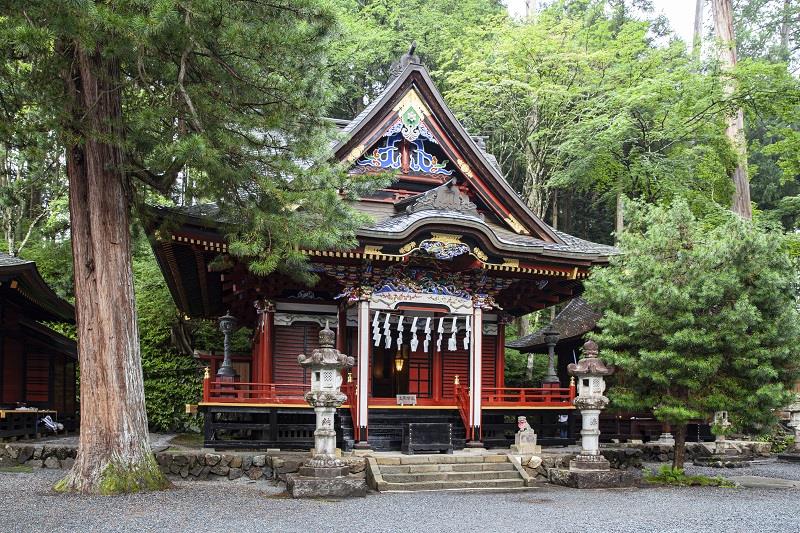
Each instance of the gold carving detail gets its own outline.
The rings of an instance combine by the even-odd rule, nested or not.
[[[529,235],[530,233],[522,224],[513,217],[510,213],[505,219],[505,221],[516,233],[521,234]]]
[[[440,242],[447,244],[462,244],[461,237],[463,236],[444,233],[440,233],[432,232],[431,235],[432,235],[430,240]]]
[[[503,262],[502,267],[506,267],[519,268],[519,261],[518,259],[508,258],[503,258]]]
[[[364,249],[364,254],[367,255],[383,255],[382,250],[383,246],[370,245],[366,245]]]
[[[355,161],[364,153],[366,149],[365,145],[361,144],[353,148],[346,158],[347,163],[351,163]]]
[[[423,118],[432,114],[424,103],[415,89],[410,89],[392,110],[399,112],[397,113],[402,116],[405,111],[410,107],[413,107]]]
[[[473,250],[473,254],[480,260],[487,263],[488,257],[480,248],[476,247]]]
[[[400,254],[405,254],[410,252],[416,248],[417,248],[417,244],[415,241],[411,241],[399,249]]]

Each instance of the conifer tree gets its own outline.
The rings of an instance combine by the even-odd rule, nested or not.
[[[323,116],[328,94],[325,71],[325,45],[334,25],[334,15],[318,0],[79,0],[61,3],[43,0],[11,0],[0,6],[0,38],[3,54],[0,77],[16,71],[7,65],[22,63],[28,75],[0,88],[14,87],[16,100],[50,115],[45,127],[57,134],[66,153],[81,374],[81,433],[77,461],[57,489],[87,493],[136,491],[165,487],[166,481],[155,463],[148,443],[138,331],[131,270],[130,210],[136,196],[144,187],[168,195],[191,166],[195,197],[215,202],[239,231],[231,236],[231,250],[252,258],[252,270],[264,274],[279,268],[304,273],[298,246],[346,246],[354,228],[364,221],[338,200],[347,183],[323,162],[330,137]]]
[[[800,342],[800,327],[793,265],[786,250],[787,239],[778,231],[768,231],[727,211],[719,214],[723,221],[715,226],[695,218],[685,202],[679,199],[672,207],[639,208],[619,240],[623,253],[612,261],[610,267],[595,271],[586,285],[586,299],[603,314],[596,338],[605,356],[620,369],[621,379],[610,391],[613,406],[634,411],[652,411],[658,420],[672,425],[677,439],[673,467],[682,468],[685,455],[686,425],[690,420],[709,420],[715,411],[728,410],[741,427],[774,422],[774,411],[787,404],[800,367],[796,349]]]

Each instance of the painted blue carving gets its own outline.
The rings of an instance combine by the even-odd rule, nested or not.
[[[412,143],[414,147],[410,156],[410,168],[417,172],[446,175],[450,176],[454,172],[445,168],[449,160],[439,162],[437,157],[425,151],[423,140],[420,138]]]
[[[397,170],[401,169],[401,160],[400,143],[403,138],[403,122],[399,120],[386,130],[383,136],[384,143],[356,162],[358,166]],[[423,123],[418,123],[419,137],[412,142],[412,148],[410,156],[410,169],[416,172],[451,176],[453,171],[446,168],[448,160],[438,161],[437,157],[427,152],[424,145],[426,140],[433,143],[438,144],[430,131]]]
[[[400,133],[396,133],[384,138],[384,144],[375,149],[372,153],[357,161],[357,165],[378,168],[399,170],[401,167],[401,154],[399,145],[403,138]]]

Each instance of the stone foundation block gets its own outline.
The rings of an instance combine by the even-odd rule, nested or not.
[[[295,474],[289,474],[287,477],[287,490],[292,498],[336,498],[365,497],[367,490],[367,484],[365,479],[351,477],[319,478],[303,476]]]
[[[575,488],[582,489],[615,488],[623,488],[638,487],[641,482],[641,473],[629,470],[623,471],[618,470],[596,471],[579,471],[559,469],[550,469],[548,472],[549,481],[554,484]]]

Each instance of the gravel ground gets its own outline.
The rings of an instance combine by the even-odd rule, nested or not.
[[[559,532],[686,532],[722,531],[731,532],[800,532],[800,490],[693,488],[650,488],[634,490],[573,490],[557,487],[502,493],[457,493],[369,494],[367,498],[339,502],[292,500],[279,495],[281,488],[267,483],[201,482],[179,482],[174,490],[156,493],[111,497],[58,496],[49,490],[62,472],[42,470],[27,474],[0,473],[0,530],[4,532],[107,532],[116,531],[149,532],[183,531],[200,532],[234,531],[239,532],[274,531],[283,533],[317,531],[377,532],[418,531],[453,532],[476,531],[531,532],[536,531]],[[773,464],[755,466],[750,475],[765,475],[769,473],[795,479],[800,475],[800,465]],[[745,474],[739,469],[723,471],[729,475]],[[596,514],[587,514],[586,509],[596,509]]]

